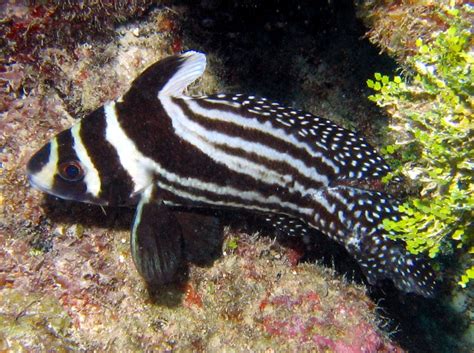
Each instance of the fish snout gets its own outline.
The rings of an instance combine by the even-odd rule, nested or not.
[[[47,143],[31,157],[26,166],[27,174],[30,180],[33,175],[40,172],[48,163],[50,158],[50,154],[51,144]]]

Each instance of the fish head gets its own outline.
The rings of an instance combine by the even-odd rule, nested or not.
[[[130,179],[117,160],[114,149],[104,139],[104,129],[100,126],[104,124],[103,109],[99,109],[74,125],[69,129],[63,131],[54,137],[34,154],[27,164],[27,175],[32,186],[44,192],[63,199],[100,205],[123,206],[131,205],[133,191]]]
[[[102,200],[98,197],[97,193],[93,192],[94,185],[92,185],[94,172],[87,163],[80,158],[75,150],[71,130],[71,128],[60,133],[52,139],[41,148],[32,156],[27,165],[27,172],[28,178],[32,186],[44,192],[63,199],[85,202],[104,205],[107,204],[106,200]]]

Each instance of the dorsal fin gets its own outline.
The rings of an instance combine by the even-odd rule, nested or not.
[[[143,104],[143,99],[149,100],[153,100],[157,99],[158,95],[173,96],[177,97],[182,96],[184,89],[202,75],[206,67],[206,56],[202,53],[193,51],[189,51],[182,54],[168,57],[155,63],[150,66],[139,76],[133,81],[130,90],[123,96],[123,101],[136,102]]]
[[[175,96],[181,96],[186,87],[188,86],[201,76],[204,72],[206,67],[206,58],[205,54],[193,51],[189,51],[179,56],[181,63],[179,68],[169,80],[159,93],[161,94]]]

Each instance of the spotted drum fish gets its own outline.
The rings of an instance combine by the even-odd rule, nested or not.
[[[408,253],[403,244],[391,240],[381,224],[384,219],[399,219],[398,204],[395,199],[371,186],[389,172],[389,167],[364,138],[325,119],[254,96],[241,94],[223,94],[195,97],[185,95],[184,90],[204,73],[207,58],[201,53],[189,51],[183,54],[169,57],[150,66],[134,80],[127,93],[99,108],[70,128],[60,133],[36,153],[28,163],[27,170],[31,184],[38,189],[61,198],[109,206],[138,206],[131,234],[131,253],[138,270],[148,284],[157,285],[172,281],[183,259],[183,239],[204,237],[198,230],[211,233],[220,229],[211,217],[194,214],[184,216],[176,211],[176,207],[234,210],[266,214],[276,227],[290,234],[299,230],[310,242],[308,229],[316,229],[343,245],[349,254],[355,258],[371,284],[390,278],[398,289],[430,297],[434,294],[435,275],[424,259]]]

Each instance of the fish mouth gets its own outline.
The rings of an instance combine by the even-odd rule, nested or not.
[[[34,174],[28,174],[28,180],[32,187],[45,193],[51,195],[60,199],[79,202],[87,203],[95,205],[104,206],[108,206],[108,202],[87,194],[81,199],[73,197],[66,195],[61,195],[55,192],[40,182],[35,178]]]
[[[65,199],[69,199],[63,195],[60,195],[51,190],[52,189],[47,186],[46,186],[37,179],[34,174],[28,174],[28,180],[32,187],[40,191],[58,198]]]

